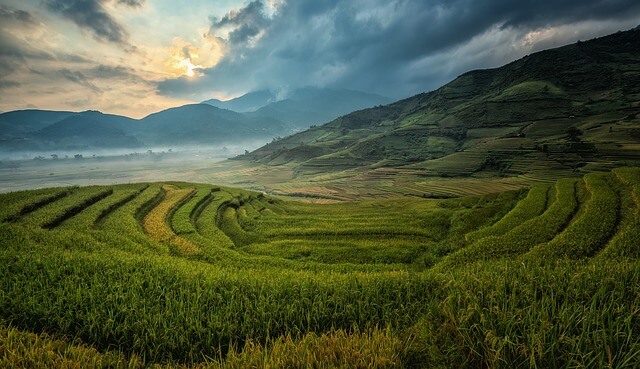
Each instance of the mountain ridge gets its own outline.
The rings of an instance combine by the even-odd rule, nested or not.
[[[230,110],[241,113],[252,112],[272,102],[276,101],[276,95],[272,92],[268,90],[257,90],[232,99],[224,101],[217,99],[211,99],[200,102],[202,104],[206,104],[221,108]]]
[[[7,152],[33,152],[66,151],[100,149],[138,149],[161,146],[238,144],[252,140],[266,142],[276,136],[283,135],[292,132],[288,125],[274,119],[258,119],[239,113],[202,104],[188,104],[183,106],[171,108],[137,119],[90,110],[81,112],[35,111],[31,110],[11,112],[18,116],[17,121],[29,123],[3,132],[0,138],[0,150]],[[4,115],[0,115],[0,123],[12,127],[17,125],[14,118],[2,120]],[[59,117],[43,122],[36,118],[43,115],[47,117]]]
[[[265,104],[275,99],[275,94],[266,90],[254,92],[232,100],[230,104],[217,107],[210,104],[189,104],[160,111],[138,119],[92,111],[79,112],[34,110],[16,111],[0,114],[0,151],[29,151],[42,152],[54,150],[68,150],[110,147],[119,148],[141,148],[162,145],[176,146],[181,145],[242,145],[246,142],[268,142],[275,137],[284,136],[322,121],[329,121],[339,113],[363,106],[373,106],[381,100],[372,100],[375,95],[346,90],[346,95],[339,90],[309,88],[293,91],[302,95],[297,101],[283,100],[277,105],[278,109],[261,112],[237,112],[229,109],[233,104],[246,106],[262,99]],[[331,102],[338,108],[322,108]],[[343,101],[341,106],[336,101]]]
[[[151,114],[144,118],[140,122],[138,134],[151,139],[156,144],[209,144],[214,143],[221,144],[230,139],[244,140],[262,137],[266,139],[287,132],[289,127],[278,120],[254,119],[233,111],[219,108],[205,104],[189,104],[180,107],[170,108],[160,112]],[[184,116],[189,116],[190,120],[184,120]],[[178,126],[175,122],[182,122]]]
[[[419,94],[384,106],[366,109],[339,117],[335,120],[266,145],[245,156],[239,158],[270,166],[288,165],[299,177],[359,168],[404,168],[422,171],[425,175],[446,176],[468,176],[483,173],[502,176],[525,175],[533,170],[528,164],[540,165],[536,172],[606,169],[614,162],[628,154],[631,160],[638,160],[638,151],[632,147],[637,141],[628,138],[640,135],[637,113],[640,105],[640,87],[635,81],[640,80],[640,37],[635,29],[532,54],[498,68],[469,71],[436,90]],[[578,131],[577,137],[569,135],[570,128]],[[619,158],[608,155],[618,150]],[[620,150],[612,148],[617,143]]]
[[[328,122],[342,115],[369,107],[391,103],[391,99],[375,94],[345,89],[333,89],[310,87],[306,87],[295,90],[285,99],[273,102],[249,114],[258,117],[268,117],[280,120],[291,125],[297,129],[305,129],[312,125]]]
[[[358,110],[378,105],[387,104],[393,102],[389,98],[375,94],[346,89],[323,88],[308,86],[296,89],[285,94],[267,90],[254,91],[233,99],[225,101],[214,99],[206,100],[201,103],[246,114],[251,117],[275,119],[288,124],[295,130],[305,129],[312,125],[320,124],[331,121],[339,116]]]

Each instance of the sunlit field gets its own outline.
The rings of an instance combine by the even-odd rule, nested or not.
[[[41,189],[0,195],[0,294],[0,362],[21,367],[75,366],[136,368],[152,365],[214,367],[494,367],[637,367],[640,363],[640,307],[638,249],[640,242],[640,168],[623,168],[497,194],[451,199],[401,199],[315,204],[281,200],[261,193],[211,185],[174,182]]]

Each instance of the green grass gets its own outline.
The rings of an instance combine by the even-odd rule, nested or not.
[[[548,202],[551,195],[552,187],[544,185],[534,185],[529,191],[526,198],[518,203],[515,208],[493,225],[467,234],[465,239],[469,242],[473,242],[479,239],[489,236],[501,235],[507,232],[526,221],[542,213],[546,208]]]
[[[430,343],[442,348],[443,361],[454,356],[446,350],[457,350],[458,361],[453,361],[454,366],[504,368],[550,367],[555,368],[636,368],[640,363],[640,339],[638,335],[640,318],[640,295],[636,287],[640,281],[640,267],[637,262],[602,261],[591,264],[567,261],[529,264],[511,260],[499,262],[480,263],[465,269],[459,269],[452,273],[445,293],[448,297],[436,309],[438,326],[424,327],[436,340]]]
[[[557,97],[565,94],[562,90],[551,82],[541,81],[531,81],[529,82],[524,82],[506,89],[492,99],[494,100],[509,99],[524,99],[534,97]]]
[[[604,247],[615,231],[619,218],[619,210],[620,202],[616,191],[617,181],[613,175],[599,173],[593,173],[585,176],[584,178],[590,197],[584,207],[584,212],[578,215],[572,223],[561,233],[548,243],[537,246],[531,253],[531,257],[538,259],[565,257],[576,259],[590,257],[594,255]]]
[[[324,332],[332,327],[347,329],[354,325],[365,328],[389,324],[406,327],[424,308],[423,301],[428,297],[427,280],[417,275],[410,278],[407,272],[395,272],[376,275],[323,273],[316,275],[303,272],[265,271],[259,275],[191,262],[157,258],[152,261],[145,257],[103,251],[99,253],[71,256],[61,252],[49,252],[36,261],[27,256],[12,261],[11,268],[15,267],[21,282],[5,280],[1,287],[5,298],[1,311],[2,315],[17,325],[33,331],[54,331],[77,337],[104,349],[114,345],[153,360],[201,361],[207,356],[213,357],[231,342],[249,339],[260,340],[288,333],[295,335],[305,332]],[[11,231],[3,229],[3,242],[13,236]],[[42,288],[54,282],[57,287],[44,293]],[[57,243],[56,238],[48,237],[50,243]]]
[[[67,219],[80,212],[89,206],[112,194],[113,190],[107,187],[90,186],[92,187],[83,187],[76,190],[70,194],[62,197],[58,201],[48,202],[50,201],[36,203],[40,206],[24,215],[19,218],[20,223],[30,226],[34,226],[46,228],[53,228],[59,225]]]
[[[534,218],[527,220],[504,233],[500,235],[483,238],[457,252],[450,255],[436,266],[439,271],[458,266],[463,266],[473,261],[511,257],[524,254],[534,247],[553,238],[571,219],[575,212],[578,205],[576,200],[575,191],[576,180],[565,179],[557,182],[556,187],[556,199],[543,214]]]
[[[99,220],[95,226],[96,230],[93,235],[97,239],[108,243],[117,245],[121,249],[125,249],[136,252],[156,254],[163,254],[168,253],[167,247],[157,243],[148,238],[142,227],[142,219],[151,208],[157,205],[164,195],[159,184],[152,184],[139,195],[119,207],[114,209]]]
[[[310,333],[299,339],[293,339],[289,336],[279,337],[266,345],[262,345],[251,342],[247,343],[240,352],[233,351],[229,353],[225,367],[236,368],[258,367],[293,368],[312,366],[316,367],[335,368],[402,368],[401,348],[403,343],[389,330],[374,329],[364,333],[358,331],[348,334],[344,330],[332,331],[319,335]]]
[[[624,187],[620,191],[620,195],[622,199],[621,206],[621,218],[619,227],[617,232],[600,255],[600,257],[605,259],[614,258],[639,258],[640,252],[640,169],[636,168],[619,168],[612,170],[618,180],[624,184],[628,189]]]
[[[593,173],[581,179],[560,179],[554,186],[536,185],[529,190],[453,199],[402,198],[321,205],[281,200],[254,192],[202,184],[161,183],[75,188],[68,194],[62,189],[0,195],[6,214],[0,228],[0,364],[11,367],[146,367],[150,366],[219,368],[254,367],[410,367],[501,368],[524,367],[637,367],[640,363],[640,267],[637,248],[640,168],[619,168],[610,173]]]
[[[14,327],[1,325],[0,330],[0,366],[4,368],[31,368],[35,369],[58,368],[115,368],[130,369],[143,367],[143,361],[133,357],[129,358],[119,353],[111,353],[103,354],[95,349],[81,343],[76,344],[45,334],[36,334],[22,331]]]
[[[171,227],[175,233],[179,235],[192,233],[196,232],[194,221],[194,215],[205,203],[209,201],[212,195],[211,188],[207,187],[202,188],[197,188],[195,193],[189,198],[187,202],[174,211],[173,215],[171,218]]]
[[[104,218],[121,206],[132,200],[148,187],[148,185],[119,185],[113,187],[113,191],[112,196],[105,197],[94,204],[83,210],[68,220],[61,223],[60,226],[71,229],[89,229],[95,227]]]
[[[11,222],[16,222],[22,217],[50,203],[68,195],[77,188],[72,187],[70,188],[58,188],[28,191],[22,191],[10,193],[5,195],[6,203],[0,210],[0,220]]]
[[[223,232],[217,227],[219,210],[222,204],[233,199],[232,195],[225,191],[217,191],[212,193],[212,197],[204,203],[200,215],[195,222],[198,233],[203,237],[211,240],[216,246],[230,248],[234,246],[233,241]]]

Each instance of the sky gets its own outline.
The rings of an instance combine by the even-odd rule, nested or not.
[[[21,109],[93,110],[139,118],[164,109],[213,98],[224,100],[252,91],[270,89],[283,97],[296,88],[310,86],[359,90],[398,99],[438,88],[468,70],[497,67],[534,52],[633,28],[640,24],[640,0],[252,0],[0,0],[0,112]]]

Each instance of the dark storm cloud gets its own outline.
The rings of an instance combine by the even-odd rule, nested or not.
[[[50,11],[57,13],[72,21],[82,28],[87,29],[94,33],[96,38],[102,40],[122,44],[126,44],[129,36],[127,30],[108,13],[104,5],[109,0],[45,0],[45,4]],[[144,0],[116,0],[116,3],[126,5],[132,7],[140,7],[144,2]]]
[[[560,2],[553,0],[494,0],[490,1],[468,0],[296,0],[289,0],[269,15],[263,2],[255,1],[218,19],[211,18],[211,34],[220,38],[226,46],[226,53],[218,65],[203,71],[204,76],[198,80],[182,78],[164,81],[157,87],[161,94],[191,97],[209,91],[243,92],[249,89],[324,85],[364,90],[398,97],[436,87],[469,68],[497,66],[533,49],[535,45],[526,50],[520,45],[527,33],[549,27],[569,27],[569,31],[576,30],[580,22],[599,21],[606,25],[601,34],[615,31],[618,24],[640,19],[640,3],[636,0],[569,0]],[[551,46],[556,46],[580,35],[555,35]],[[492,32],[499,36],[482,37]],[[597,35],[586,32],[586,38]],[[247,42],[259,35],[259,39]]]
[[[214,34],[219,30],[229,26],[233,26],[233,30],[229,35],[229,42],[236,44],[245,42],[251,37],[255,36],[268,24],[268,20],[264,12],[264,4],[260,1],[253,1],[244,8],[237,11],[230,12],[220,19],[213,17],[210,18],[211,22],[211,29]]]
[[[60,75],[69,81],[73,82],[90,89],[95,92],[98,93],[102,92],[101,89],[91,82],[89,78],[82,73],[78,71],[72,71],[66,68],[57,71]]]

